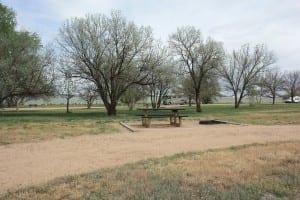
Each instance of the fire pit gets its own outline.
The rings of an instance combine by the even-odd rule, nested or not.
[[[215,125],[222,124],[226,124],[228,123],[223,121],[217,120],[201,120],[200,119],[199,124],[204,125]]]

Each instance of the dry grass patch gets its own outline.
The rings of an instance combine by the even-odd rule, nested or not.
[[[0,145],[3,144],[19,143],[28,142],[32,142],[51,139],[56,138],[63,138],[73,136],[77,136],[87,134],[95,135],[99,134],[103,134],[117,132],[119,131],[117,127],[114,123],[108,123],[99,121],[89,120],[79,121],[69,122],[65,121],[59,122],[54,122],[56,121],[45,123],[40,122],[35,123],[27,122],[28,123],[10,124],[6,125],[0,128]]]
[[[238,120],[237,119],[237,117],[227,116],[223,117],[223,118],[228,120],[229,121],[238,121],[238,122],[246,124],[266,125],[277,125],[286,124],[284,125],[293,124],[300,124],[300,114],[298,113],[280,113],[269,111],[271,112],[261,111],[263,112],[248,113],[242,114]]]
[[[300,176],[300,141],[292,142],[271,143],[263,145],[257,144],[240,146],[217,150],[211,150],[204,152],[196,152],[181,154],[177,154],[173,156],[157,159],[150,159],[133,164],[126,165],[112,169],[102,170],[97,172],[76,176],[59,179],[42,186],[33,187],[7,194],[3,199],[259,199],[263,196],[279,197],[289,199],[296,199],[299,194]]]

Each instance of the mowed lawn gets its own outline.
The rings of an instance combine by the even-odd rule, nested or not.
[[[277,199],[300,199],[300,141],[287,141],[262,144],[257,144],[238,146],[227,148],[177,154],[169,157],[148,159],[136,163],[123,165],[112,169],[105,169],[90,173],[56,179],[45,184],[5,193],[0,199]],[[4,110],[0,111],[0,145],[48,140],[55,138],[63,138],[89,134],[111,134],[118,133],[118,121],[139,121],[138,111],[129,111],[124,107],[120,107],[117,117],[107,117],[103,108],[85,109],[73,109],[72,113],[66,114],[64,110],[45,109],[41,110],[26,110],[18,112]],[[203,105],[203,113],[196,113],[193,108],[186,107],[184,114],[189,116],[187,120],[217,119],[245,124],[274,125],[300,124],[300,104],[256,105],[252,106],[244,105],[238,110],[233,109],[232,105],[217,105]]]
[[[56,138],[62,138],[83,135],[88,135],[109,134],[118,133],[119,129],[119,121],[141,121],[137,114],[142,114],[139,110],[130,111],[125,107],[118,107],[118,116],[112,117],[107,116],[104,108],[96,108],[90,109],[80,108],[72,109],[72,113],[66,113],[64,108],[58,109],[47,108],[30,110],[22,110],[19,112],[12,110],[0,110],[0,145],[16,143],[31,142]],[[211,105],[203,105],[203,112],[199,113],[195,112],[195,108],[185,106],[186,110],[181,113],[190,116],[184,120],[192,119],[197,120],[217,119],[245,124],[274,125],[300,124],[300,104],[278,104],[274,105],[268,104],[256,105],[252,106],[246,105],[242,105],[240,109],[234,109],[232,105],[225,105],[213,104]]]

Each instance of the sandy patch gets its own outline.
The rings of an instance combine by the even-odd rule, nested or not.
[[[184,121],[183,126],[179,128],[166,126],[166,124],[158,123],[152,128],[141,128],[139,124],[129,124],[137,130],[137,132],[132,133],[124,129],[121,133],[109,135],[89,135],[63,139],[58,139],[36,143],[13,144],[0,147],[0,194],[9,190],[13,190],[24,187],[43,183],[58,177],[83,173],[92,171],[103,168],[112,167],[123,164],[133,162],[151,157],[160,157],[182,152],[203,150],[258,142],[261,143],[273,141],[300,140],[300,125],[272,126],[247,126],[225,125],[200,125],[195,121]]]

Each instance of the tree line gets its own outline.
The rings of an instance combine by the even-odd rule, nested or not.
[[[247,43],[231,53],[226,53],[222,43],[211,38],[205,39],[199,29],[189,26],[179,28],[169,36],[168,44],[166,46],[154,38],[151,27],[138,26],[133,22],[129,21],[118,11],[112,11],[109,16],[98,14],[90,14],[80,18],[76,17],[66,20],[59,30],[59,36],[57,40],[58,48],[53,49],[42,46],[37,34],[24,31],[17,31],[15,15],[12,9],[0,4],[0,97],[0,105],[17,103],[25,98],[36,98],[53,96],[58,93],[63,94],[68,100],[73,97],[74,79],[80,84],[80,94],[90,106],[95,98],[99,95],[104,104],[108,115],[117,115],[116,107],[120,101],[132,108],[134,103],[146,95],[150,96],[152,108],[159,108],[162,103],[164,97],[172,91],[180,91],[195,100],[197,113],[202,111],[201,104],[205,102],[210,102],[215,96],[219,95],[222,87],[234,95],[234,107],[238,109],[244,97],[253,95],[258,92],[262,95],[272,98],[274,104],[276,97],[284,93],[292,97],[300,93],[300,72],[296,71],[283,73],[272,66],[277,62],[274,54],[264,45],[259,44],[252,47]],[[59,52],[58,56],[54,56],[54,52]]]

